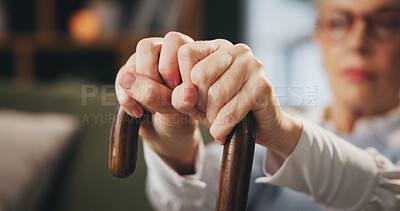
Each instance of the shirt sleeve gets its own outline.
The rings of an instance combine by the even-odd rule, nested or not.
[[[325,206],[326,210],[400,210],[400,167],[395,165],[389,160],[373,149],[362,150],[331,133],[303,119],[303,130],[297,146],[288,158],[283,161],[281,159],[275,158],[273,154],[265,157],[264,162],[264,172],[266,177],[257,178],[256,182],[285,186],[308,195],[315,201]]]
[[[206,154],[204,144],[202,140],[200,141],[195,162],[195,173],[191,175],[180,175],[174,170],[156,153],[143,141],[144,149],[144,155],[147,167],[146,192],[151,203],[156,210],[171,210],[175,211],[184,210],[191,210],[195,211],[200,210],[210,210],[206,201],[209,197],[207,195],[207,184],[203,176],[204,158]]]

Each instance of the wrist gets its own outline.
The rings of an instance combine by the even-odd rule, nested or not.
[[[153,121],[152,125],[154,130],[152,134],[156,134],[156,137],[154,138],[155,142],[168,142],[172,144],[181,144],[181,142],[189,142],[194,140],[196,131],[198,128],[198,122],[192,118],[187,115],[177,114],[163,114],[157,113],[153,115]]]
[[[266,147],[278,155],[285,159],[293,152],[300,138],[303,128],[301,120],[294,116],[286,112],[282,112],[280,124],[279,129],[279,131],[270,143]]]
[[[172,168],[179,174],[183,175],[187,174],[191,174],[195,173],[195,168],[194,168],[200,140],[201,142],[201,134],[199,129],[197,129],[193,134],[191,139],[185,140],[184,141],[178,140],[158,140],[157,142],[151,141],[147,141],[148,146],[155,152]]]

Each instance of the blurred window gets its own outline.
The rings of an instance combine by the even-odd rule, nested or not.
[[[282,105],[302,107],[307,107],[326,104],[330,102],[331,98],[331,94],[328,82],[322,67],[321,56],[318,48],[312,40],[316,22],[316,12],[312,3],[308,1],[294,0],[248,0],[245,13],[245,41],[251,48],[254,54],[264,63],[266,70],[266,74],[272,84],[277,95]]]

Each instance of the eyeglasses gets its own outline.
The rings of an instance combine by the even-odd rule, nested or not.
[[[379,42],[398,41],[400,40],[400,9],[385,9],[387,10],[382,10],[371,15],[357,15],[347,11],[334,11],[323,13],[319,18],[317,25],[317,34],[321,36],[321,38],[326,39],[333,42],[338,41],[342,41],[349,37],[347,36],[352,33],[354,27],[358,21],[363,21],[366,27],[364,33],[366,33],[368,37],[374,40]]]

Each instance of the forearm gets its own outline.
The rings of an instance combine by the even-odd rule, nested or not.
[[[259,178],[258,182],[266,182],[277,185],[285,186],[298,191],[303,192],[310,196],[316,201],[328,207],[344,210],[356,210],[365,206],[376,186],[377,174],[377,168],[373,159],[367,152],[358,148],[329,132],[307,121],[303,121],[304,127],[299,141],[295,149],[286,160],[274,159],[270,158],[277,155],[271,154],[265,161],[265,170],[269,177]]]
[[[172,140],[168,139],[158,140],[151,140],[146,141],[147,145],[156,153],[173,169],[180,175],[193,174],[195,170],[194,169],[194,165],[196,156],[198,151],[199,143],[201,139],[201,133],[198,127],[191,136],[187,137],[182,137],[183,140]]]

